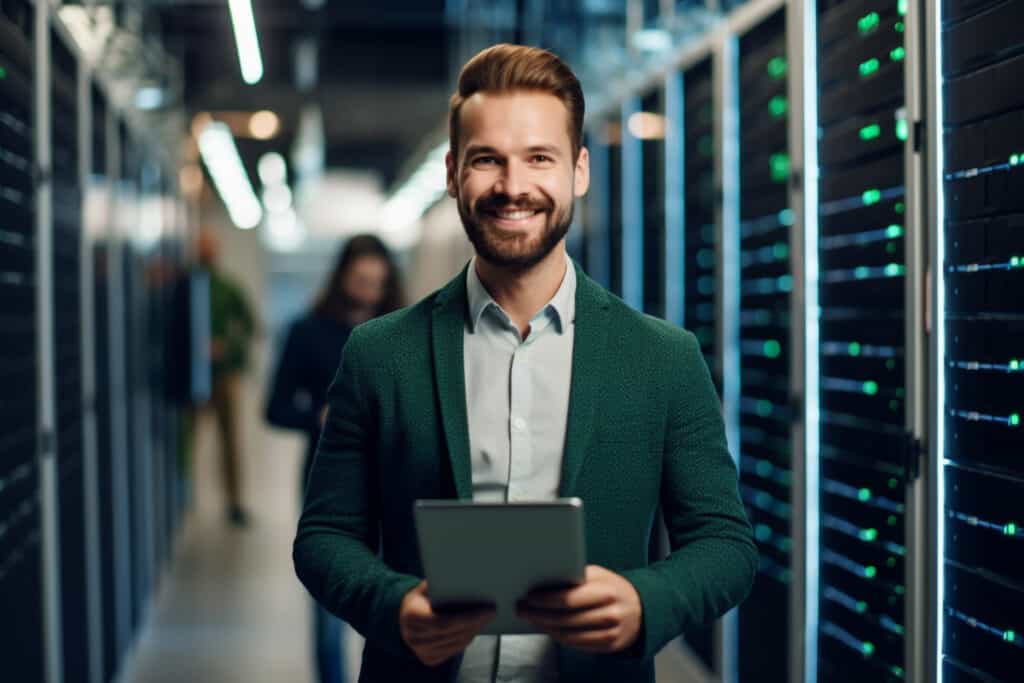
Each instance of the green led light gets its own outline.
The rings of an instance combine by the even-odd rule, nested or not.
[[[905,587],[901,585],[898,585],[893,588],[893,590],[897,595],[901,595],[901,596],[905,594]]]
[[[787,62],[785,58],[786,57],[778,56],[769,61],[767,68],[769,75],[774,79],[778,79],[784,77],[787,72]]]
[[[891,557],[887,558],[886,563],[887,567],[891,568],[895,568],[896,566],[897,561],[895,557]]]
[[[889,407],[892,412],[898,412],[900,407],[899,401],[895,399],[891,399],[889,403]]]
[[[869,656],[873,655],[875,650],[875,646],[871,643],[866,641],[862,643],[862,651],[864,655]]]
[[[896,364],[895,360],[890,358],[886,360],[886,368],[889,370],[894,370],[896,366]]]
[[[859,71],[862,78],[868,77],[878,71],[880,67],[880,61],[876,58],[872,58],[860,64]]]
[[[905,213],[905,204],[902,202],[897,202],[894,207],[894,210],[896,213],[901,215]]]
[[[755,537],[758,541],[763,543],[768,541],[771,537],[772,533],[771,529],[766,525],[760,524],[755,527]]]
[[[860,18],[858,22],[858,27],[859,31],[863,36],[871,32],[877,28],[880,22],[880,15],[876,12],[872,12]]]
[[[886,234],[888,238],[900,238],[903,234],[903,229],[901,225],[894,224],[887,227]]]
[[[905,30],[905,26],[903,22],[897,22],[894,27],[897,33],[904,33]]]
[[[856,342],[850,342],[848,346],[848,351],[849,355],[854,356],[859,356],[862,348],[860,343]]]
[[[756,471],[758,475],[762,477],[766,477],[770,476],[773,470],[773,466],[771,462],[764,460],[759,460],[756,465]]]
[[[872,189],[865,191],[862,195],[862,202],[867,206],[875,204],[881,201],[881,191],[877,189]]]
[[[787,244],[781,242],[773,244],[773,254],[777,260],[783,261],[787,259],[789,254],[789,249]]]
[[[1010,267],[1019,267],[1024,264],[1024,260],[1023,262],[1020,256],[1013,256],[1010,260]]]
[[[779,342],[775,340],[766,340],[763,345],[763,351],[765,356],[769,358],[778,358],[781,352],[781,346]]]
[[[770,170],[772,182],[783,183],[788,180],[790,172],[790,159],[788,154],[782,153],[770,155]]]
[[[908,125],[906,120],[901,118],[896,121],[896,125],[895,130],[897,138],[902,141],[906,141],[908,137],[909,133]]]
[[[1020,365],[1019,361],[1015,359],[1011,359],[1009,363],[1009,367],[1010,371],[1016,371],[1020,369]]]
[[[899,480],[895,478],[890,478],[887,483],[890,489],[894,489],[898,488],[899,484]]]
[[[1020,422],[1020,415],[1015,413],[1009,416],[1009,424],[1012,426],[1019,426]]]
[[[877,568],[873,566],[867,566],[864,570],[864,574],[866,578],[872,579],[877,576]]]
[[[898,523],[898,517],[894,515],[890,515],[889,517],[888,515],[887,522],[888,526],[896,526]]]
[[[886,265],[885,270],[885,275],[892,277],[902,275],[904,271],[903,266],[899,264],[891,263]]]
[[[795,216],[794,212],[790,209],[782,209],[778,214],[778,219],[781,225],[789,227],[793,226],[795,220]]]
[[[872,381],[865,381],[862,386],[863,393],[870,395],[876,395],[878,392],[878,386],[876,382]]]
[[[878,534],[878,530],[871,528],[865,529],[860,532],[860,540],[867,542],[872,542],[877,540]]]
[[[1011,643],[1016,641],[1016,633],[1012,630],[1006,630],[1003,635],[1003,639],[1007,642],[1011,642]]]
[[[856,611],[859,613],[866,613],[868,606],[865,601],[858,601],[856,604]]]
[[[1009,163],[1011,166],[1015,166],[1019,164],[1021,160],[1021,156],[1017,154],[1012,154],[1009,159]]]
[[[759,416],[764,417],[770,417],[773,411],[773,407],[771,402],[767,400],[758,400],[756,410]]]
[[[866,266],[860,266],[856,268],[854,272],[857,279],[864,279],[868,277],[870,273],[870,269]]]
[[[860,129],[859,133],[862,140],[866,141],[878,138],[881,134],[881,128],[879,124],[871,124]]]
[[[896,666],[892,666],[890,669],[893,674],[899,678],[903,678],[904,674],[902,667]]]
[[[892,242],[891,242],[886,245],[886,253],[892,255],[896,253],[896,244]]]
[[[2,67],[0,67],[0,79],[4,79],[7,77],[7,73],[6,68]]]
[[[905,57],[905,49],[901,46],[893,49],[890,53],[890,57],[892,61],[897,62],[902,61]]]
[[[769,105],[769,110],[771,115],[776,118],[783,116],[788,112],[788,101],[785,96],[777,95],[770,100]]]
[[[900,16],[906,16],[908,8],[908,0],[898,0],[897,5]]]
[[[869,489],[865,488],[861,488],[858,492],[858,499],[862,502],[866,502],[870,501],[872,497],[872,493]]]
[[[1016,536],[1017,528],[1016,524],[1011,522],[1005,525],[1003,531],[1005,535],[1010,536]]]
[[[777,278],[777,286],[780,291],[786,292],[790,292],[792,289],[792,275],[782,275]]]

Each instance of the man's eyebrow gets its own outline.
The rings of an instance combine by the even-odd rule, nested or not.
[[[478,154],[486,154],[499,155],[499,152],[494,148],[489,146],[471,145],[466,147],[464,153],[466,157]]]
[[[553,156],[558,155],[560,151],[557,146],[551,145],[544,144],[540,145],[530,146],[527,151],[532,154],[535,153],[545,153]]]

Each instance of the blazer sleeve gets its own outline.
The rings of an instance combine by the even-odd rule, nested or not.
[[[636,588],[643,604],[643,625],[639,641],[629,654],[649,658],[686,629],[710,622],[741,602],[749,594],[757,568],[757,551],[739,494],[737,470],[728,450],[720,404],[695,337],[687,331],[667,371],[674,383],[668,387],[668,410],[665,434],[661,503],[672,551],[667,558],[643,568],[622,573]]]
[[[377,556],[380,522],[376,461],[374,413],[367,370],[371,365],[364,360],[362,338],[357,328],[344,347],[340,367],[328,393],[329,414],[315,456],[308,482],[305,501],[293,547],[293,560],[297,575],[315,599],[328,610],[350,624],[377,647],[397,654],[412,656],[400,635],[398,623],[399,606],[406,593],[420,582],[418,577],[394,571]]]

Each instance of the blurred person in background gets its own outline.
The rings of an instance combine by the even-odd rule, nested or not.
[[[308,436],[302,481],[305,486],[325,418],[327,390],[334,377],[340,361],[342,350],[354,326],[401,307],[402,295],[399,271],[387,248],[376,236],[366,234],[352,237],[345,244],[323,290],[310,311],[290,325],[274,378],[266,411],[266,421],[277,427],[304,431]],[[344,679],[341,621],[317,604],[314,609],[316,658],[320,683],[341,683]]]
[[[220,244],[212,226],[204,226],[200,231],[197,244],[197,256],[199,267],[209,275],[210,327],[210,340],[209,351],[212,388],[210,404],[214,412],[220,442],[223,477],[227,502],[227,519],[235,527],[248,526],[249,516],[241,502],[241,470],[238,419],[240,379],[248,364],[250,346],[255,330],[255,317],[241,287],[218,267]]]

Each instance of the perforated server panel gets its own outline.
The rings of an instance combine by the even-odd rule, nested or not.
[[[713,373],[715,368],[715,238],[716,234],[715,215],[712,73],[710,59],[706,59],[683,73],[683,126],[684,152],[683,188],[679,188],[684,197],[683,274],[683,323],[697,338],[706,362]],[[712,628],[687,632],[684,638],[710,671],[715,669],[714,645]],[[720,379],[715,376],[716,386]]]
[[[820,270],[820,538],[819,679],[832,681],[903,680],[904,526],[905,488],[904,461],[904,189],[904,141],[908,135],[903,111],[903,4],[877,0],[820,0],[818,4],[819,142],[820,177],[819,246]]]
[[[622,132],[620,118],[616,112],[605,122],[607,175],[607,228],[609,279],[608,288],[619,297],[623,294],[623,175]]]
[[[81,198],[78,163],[77,63],[74,57],[57,32],[51,32],[52,136],[53,164],[53,236],[55,364],[59,522],[64,670],[64,681],[86,681],[88,674],[88,656],[85,565],[82,385],[80,275]]]
[[[665,314],[664,284],[665,270],[665,129],[665,93],[659,88],[641,98],[641,111],[629,122],[642,141],[641,146],[643,237],[643,311],[662,318]]]
[[[25,3],[10,2],[0,5],[0,300],[4,301],[0,317],[5,337],[0,349],[0,553],[0,601],[5,615],[0,620],[0,640],[4,645],[4,676],[13,675],[12,680],[43,680],[43,660],[40,567],[40,512],[38,503],[37,414],[36,248],[33,170],[33,98],[32,9]]]
[[[1024,1],[948,0],[943,5],[943,99],[945,163],[945,401],[945,548],[943,673],[945,683],[968,681],[1020,681],[1024,667],[1024,440],[1024,295],[1024,87]]]
[[[754,530],[761,561],[753,592],[739,612],[740,681],[787,681],[789,622],[788,598],[790,581],[791,451],[789,393],[790,292],[793,286],[789,266],[789,228],[792,222],[788,189],[789,171],[787,121],[788,108],[785,15],[781,10],[739,39],[740,181],[740,363],[741,367],[740,434],[740,489]]]
[[[708,366],[714,371],[716,342],[715,327],[715,285],[716,279],[715,246],[716,230],[715,221],[714,150],[712,76],[711,59],[706,59],[683,73],[684,105],[685,166],[684,175],[685,186],[684,283],[684,326],[696,335]],[[720,383],[720,378],[716,376],[716,383]]]

